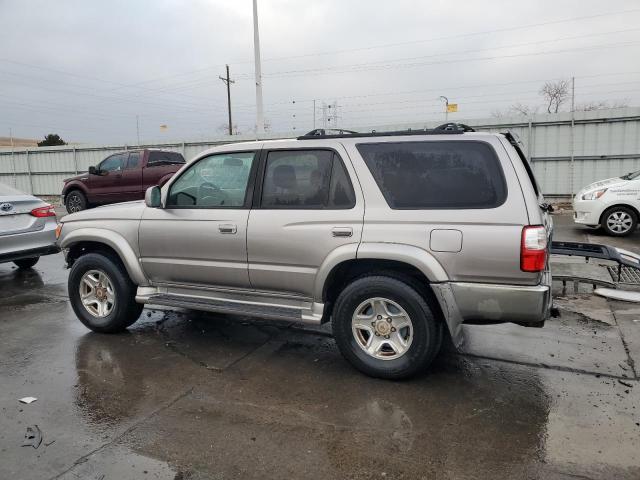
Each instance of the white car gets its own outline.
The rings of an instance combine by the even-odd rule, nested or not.
[[[636,230],[640,213],[640,170],[625,175],[593,183],[584,188],[576,194],[573,202],[574,222],[595,228],[600,227],[608,234],[614,236],[628,236]]]
[[[36,264],[40,256],[56,253],[60,251],[56,243],[56,232],[57,222],[54,207],[36,197],[14,189],[0,182],[0,263],[12,262],[22,269],[30,268]]]

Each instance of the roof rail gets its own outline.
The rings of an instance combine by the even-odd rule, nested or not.
[[[350,130],[333,128],[327,129],[315,129],[305,134],[304,136],[328,136],[332,134],[326,132],[337,132],[333,135],[352,134],[357,134],[358,132]]]
[[[297,137],[298,140],[326,139],[327,138],[345,138],[368,137],[395,136],[426,135],[459,134],[476,131],[467,125],[455,123],[448,123],[439,126],[433,129],[424,129],[412,130],[412,129],[396,131],[383,131],[379,132],[374,130],[370,132],[366,132],[362,133],[349,130],[339,129],[316,129],[311,131],[304,135]]]
[[[433,130],[446,131],[451,131],[472,132],[476,132],[473,128],[465,124],[459,123],[446,123],[438,126]]]

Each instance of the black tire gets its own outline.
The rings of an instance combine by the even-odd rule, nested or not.
[[[144,306],[135,302],[136,287],[130,279],[124,267],[118,258],[99,253],[88,253],[76,260],[71,268],[68,281],[68,291],[71,304],[74,311],[79,319],[87,328],[100,333],[117,333],[125,330],[139,318]],[[115,301],[109,314],[103,317],[93,316],[84,305],[80,297],[80,287],[83,276],[91,270],[97,270],[106,274],[112,285],[114,293]]]
[[[40,257],[38,256],[36,257],[27,258],[16,260],[13,263],[20,269],[27,269],[32,267],[38,262]]]
[[[628,236],[636,231],[638,224],[638,216],[634,210],[625,206],[615,206],[608,209],[602,214],[601,221],[601,227],[609,236],[621,237]],[[631,223],[623,223],[618,226],[611,223],[618,219]],[[625,226],[628,224],[628,228]]]
[[[392,277],[380,275],[373,275],[356,279],[345,288],[337,299],[333,312],[332,323],[334,338],[343,356],[356,368],[369,376],[387,379],[401,379],[410,377],[427,368],[437,354],[442,342],[443,332],[442,325],[433,314],[439,310],[429,305],[432,301],[407,282]],[[401,356],[391,359],[378,359],[365,352],[352,332],[352,318],[359,305],[369,298],[382,297],[398,304],[410,317],[413,328],[413,338],[410,346]]]
[[[73,213],[78,212],[84,210],[88,208],[88,203],[85,195],[81,191],[77,190],[73,190],[67,194],[65,198],[65,206],[68,213]]]

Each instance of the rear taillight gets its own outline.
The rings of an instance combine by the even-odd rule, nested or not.
[[[541,226],[527,226],[522,229],[521,248],[521,270],[527,272],[539,272],[545,269],[547,257],[547,247],[548,245],[545,227]]]
[[[30,214],[35,217],[41,218],[42,217],[55,217],[56,215],[54,208],[52,205],[47,205],[45,206],[36,208],[32,210],[31,210]]]

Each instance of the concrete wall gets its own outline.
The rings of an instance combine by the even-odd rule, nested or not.
[[[504,131],[508,129],[517,134],[524,144],[524,150],[532,162],[534,170],[545,194],[551,196],[562,196],[577,192],[582,187],[594,181],[621,175],[628,172],[640,169],[640,107],[588,112],[575,112],[573,121],[570,113],[539,115],[528,118],[477,119],[465,120],[454,118],[450,120],[466,123],[481,131]],[[111,153],[131,148],[123,145],[88,147],[57,147],[0,149],[0,182],[12,185],[21,190],[39,195],[56,195],[60,193],[63,179],[86,170],[90,165],[94,165]],[[199,153],[216,145],[233,141],[251,140],[251,137],[222,137],[210,141],[144,145],[140,147],[160,148],[181,152],[188,161]],[[382,125],[374,129],[378,131],[412,128],[431,128],[442,122],[428,122],[423,124]],[[296,135],[292,132],[270,135],[269,138],[282,138]]]

